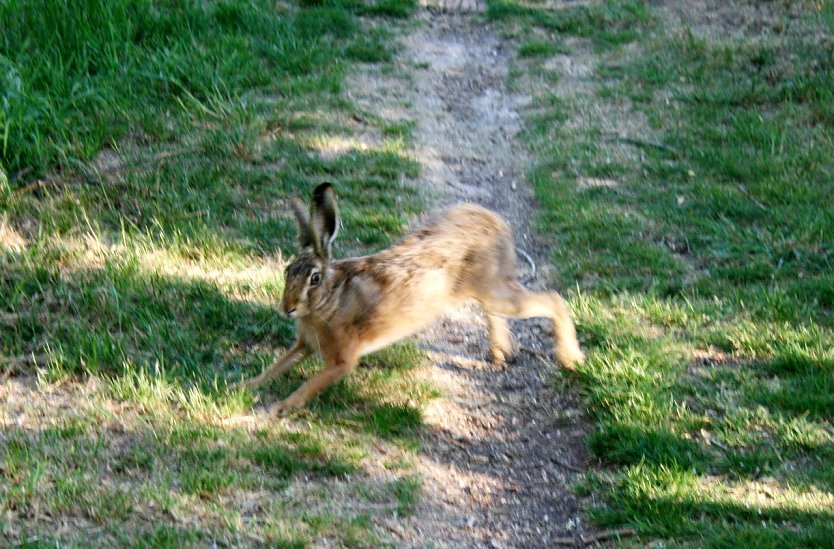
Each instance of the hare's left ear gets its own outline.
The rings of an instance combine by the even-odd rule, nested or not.
[[[316,249],[318,245],[314,230],[309,215],[303,202],[296,196],[290,197],[290,204],[296,219],[297,227],[297,237],[300,251],[309,248]]]
[[[339,222],[338,210],[336,203],[334,191],[331,183],[325,182],[316,187],[313,194],[313,202],[311,220],[311,225],[315,233],[317,251],[326,259],[330,259],[330,250],[332,242],[337,235]]]

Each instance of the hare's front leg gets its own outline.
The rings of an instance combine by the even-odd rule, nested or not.
[[[298,340],[288,352],[277,360],[268,368],[259,375],[248,380],[238,382],[233,385],[231,389],[246,388],[254,389],[261,386],[287,372],[300,361],[309,356],[310,352],[306,345],[302,341]]]
[[[270,411],[274,414],[281,415],[295,408],[300,408],[304,406],[314,397],[323,390],[340,379],[354,367],[359,359],[352,345],[350,349],[337,351],[332,353],[323,352],[325,363],[325,369],[314,377],[306,382],[286,399],[275,404]]]

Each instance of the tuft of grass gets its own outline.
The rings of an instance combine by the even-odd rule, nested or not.
[[[523,46],[529,52],[528,56],[544,55],[544,50],[549,49],[554,53],[561,53],[561,47],[557,35],[572,35],[591,38],[600,47],[618,46],[635,40],[638,35],[636,26],[649,24],[652,20],[652,14],[646,3],[641,0],[609,0],[556,9],[539,3],[528,3],[511,0],[488,0],[486,16],[489,20],[528,29],[534,27],[552,34],[548,40],[538,40],[529,42]]]
[[[415,477],[406,477],[395,482],[393,489],[399,503],[398,514],[402,515],[409,514],[418,500],[418,496],[421,483],[419,479]]]
[[[808,5],[801,18],[786,4],[760,7],[786,31],[769,39],[742,33],[710,40],[695,35],[695,20],[676,28],[645,3],[608,1],[552,11],[544,6],[502,1],[490,4],[490,16],[510,29],[535,27],[556,48],[572,35],[571,47],[596,53],[594,86],[578,86],[574,95],[553,96],[537,56],[521,57],[513,77],[543,91],[530,103],[526,139],[537,161],[528,174],[542,207],[537,226],[552,239],[554,264],[563,283],[577,286],[571,300],[588,361],[577,373],[595,424],[588,438],[591,452],[613,468],[605,476],[590,474],[580,490],[602,498],[590,514],[600,526],[633,525],[645,541],[660,537],[674,544],[718,547],[736,544],[772,547],[825,545],[832,534],[834,432],[830,420],[834,411],[834,318],[831,305],[834,220],[829,208],[834,141],[828,113],[834,72],[830,2]],[[605,119],[592,114],[598,106]]]
[[[518,55],[523,58],[538,57],[549,57],[559,53],[566,53],[567,51],[565,47],[557,42],[550,40],[530,40],[520,45],[518,49]]]
[[[391,61],[394,54],[391,44],[391,38],[388,32],[382,27],[376,27],[356,37],[352,43],[345,50],[346,55],[349,59],[360,62],[369,63],[377,63]]]
[[[369,15],[392,17],[393,18],[408,18],[412,16],[417,8],[417,4],[416,0],[374,0],[371,2],[361,2],[361,13]]]
[[[415,127],[414,121],[408,120],[404,121],[398,121],[387,124],[382,127],[383,134],[389,137],[400,139],[405,139],[407,140],[412,138]]]

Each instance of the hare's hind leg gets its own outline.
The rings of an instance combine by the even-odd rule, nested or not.
[[[562,298],[558,293],[554,292],[533,293],[526,290],[522,285],[515,281],[511,281],[491,287],[488,295],[481,298],[485,308],[489,313],[518,318],[544,317],[552,320],[554,330],[556,359],[564,368],[573,369],[577,363],[581,363],[584,359],[576,337],[575,327]]]
[[[296,341],[293,347],[284,355],[279,358],[268,368],[259,375],[253,378],[235,383],[231,388],[235,389],[244,387],[252,389],[259,387],[289,371],[292,367],[311,354],[306,345],[300,341]]]
[[[501,316],[494,314],[490,311],[485,309],[486,316],[489,330],[489,336],[492,358],[495,364],[500,365],[512,360],[513,354],[511,336],[506,320]]]

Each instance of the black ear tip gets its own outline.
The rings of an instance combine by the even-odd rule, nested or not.
[[[327,191],[332,190],[333,186],[330,182],[323,182],[316,187],[313,194],[314,200],[317,201],[323,197]]]

